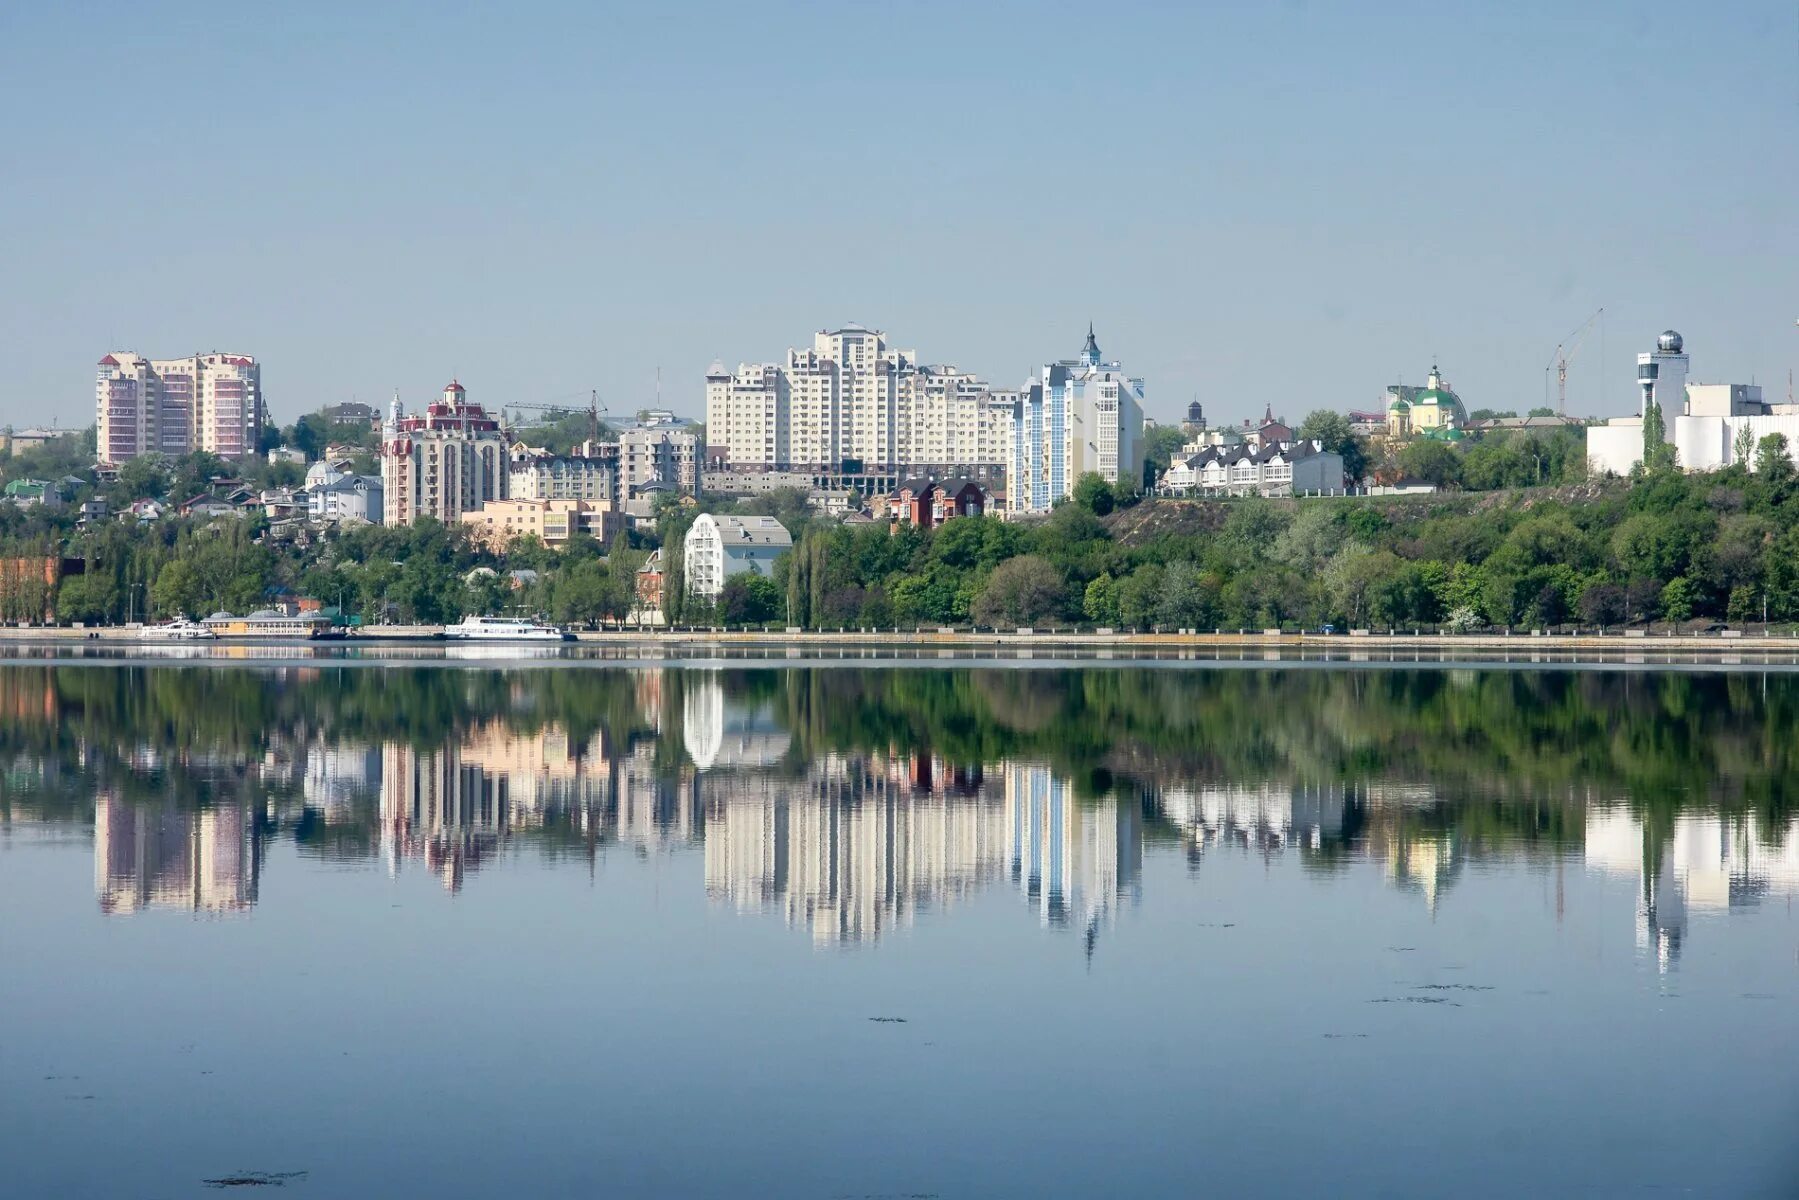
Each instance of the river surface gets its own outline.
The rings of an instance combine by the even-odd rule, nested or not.
[[[181,1197],[237,1188],[298,1197],[1626,1196],[1799,1195],[1799,674],[1760,667],[1156,662],[684,661],[267,660],[0,661],[0,1194],[21,1197]]]

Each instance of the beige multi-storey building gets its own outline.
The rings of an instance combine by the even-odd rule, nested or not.
[[[610,499],[589,500],[573,499],[514,499],[489,501],[461,515],[461,522],[475,540],[493,549],[503,550],[517,537],[532,536],[551,548],[564,548],[577,534],[586,534],[607,545],[624,529],[624,515],[614,509]]]
[[[853,459],[869,472],[1003,463],[1010,405],[1000,400],[985,382],[952,366],[922,364],[914,351],[890,348],[881,332],[854,325],[817,333],[809,349],[790,349],[782,363],[742,364],[734,373],[715,363],[706,380],[707,459],[734,468],[834,470]]]
[[[734,374],[715,362],[708,372],[706,383],[706,419],[709,457],[732,466],[784,466],[790,461],[789,422],[790,388],[787,374],[777,364],[741,364]]]
[[[143,454],[177,455],[200,450],[235,459],[255,452],[265,416],[260,385],[260,365],[249,356],[213,352],[172,360],[149,360],[133,352],[114,352],[99,360],[96,387],[97,460],[113,466]]]
[[[683,494],[696,495],[699,489],[702,443],[699,435],[687,428],[671,425],[645,425],[622,430],[619,434],[615,501],[622,505],[646,484],[657,482],[670,484]]]
[[[385,525],[409,525],[428,515],[452,526],[466,513],[479,508],[488,501],[509,498],[508,440],[498,424],[478,405],[468,402],[465,389],[454,380],[439,399],[418,415],[406,416],[396,395],[384,426],[381,456]]]
[[[508,496],[516,500],[575,500],[612,502],[615,497],[616,459],[597,454],[554,455],[521,445],[511,448]]]

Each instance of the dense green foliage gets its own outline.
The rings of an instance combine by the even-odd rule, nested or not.
[[[1628,621],[1755,620],[1799,620],[1799,492],[1791,464],[1772,448],[1753,474],[1739,468],[1693,477],[1669,470],[1574,490],[1415,499],[1146,501],[1103,521],[1083,502],[1067,503],[1042,521],[1006,524],[992,519],[955,519],[933,532],[813,524],[776,571],[792,623],[814,628],[969,623],[993,627],[1084,622],[1115,627],[1228,629],[1331,624],[1366,627],[1617,625]]]
[[[530,611],[575,624],[621,619],[633,610],[635,571],[656,541],[664,546],[667,610],[675,622],[839,628],[944,625],[1234,629],[1277,626],[1448,627],[1602,625],[1655,621],[1799,619],[1799,486],[1783,440],[1772,436],[1754,447],[1754,465],[1687,477],[1663,454],[1631,480],[1584,483],[1583,431],[1572,428],[1495,433],[1457,446],[1423,438],[1401,449],[1390,469],[1440,482],[1448,491],[1433,498],[1188,501],[1143,499],[1130,487],[1092,475],[1077,480],[1072,500],[1041,521],[956,518],[935,531],[838,523],[807,508],[804,494],[787,490],[743,501],[659,499],[657,533],[605,549],[583,538],[559,553],[525,539],[498,556],[429,521],[411,529],[342,528],[298,544],[272,543],[260,518],[127,526],[108,520],[80,530],[70,509],[0,507],[0,557],[64,556],[87,566],[62,581],[56,608],[63,621],[101,622],[249,609],[283,596],[313,596],[365,621],[451,622],[470,612]],[[717,604],[701,605],[685,593],[680,543],[700,510],[773,514],[796,541],[769,579],[733,580]],[[197,492],[226,469],[215,457],[130,462],[101,494],[114,501]],[[28,451],[6,465],[11,473],[62,478],[92,447],[69,439]],[[0,585],[0,620],[31,619],[43,609],[42,586],[22,577]],[[1361,450],[1340,416],[1315,411],[1299,429],[1347,454]],[[332,432],[311,416],[282,432],[285,441],[313,444]],[[247,475],[298,477],[296,465],[239,464]],[[1154,429],[1149,453],[1171,453],[1175,430]]]
[[[1585,804],[1627,804],[1658,823],[1685,809],[1760,813],[1769,829],[1785,829],[1799,794],[1799,745],[1785,734],[1799,718],[1799,680],[1718,672],[1438,670],[1171,670],[1137,667],[834,670],[797,667],[657,671],[650,689],[641,670],[501,671],[392,666],[380,671],[321,663],[307,670],[19,665],[0,667],[0,697],[13,717],[0,725],[0,817],[22,799],[77,811],[98,793],[187,805],[260,801],[298,786],[291,773],[268,770],[306,747],[401,746],[432,753],[497,727],[522,736],[553,729],[577,747],[599,736],[613,758],[654,739],[656,770],[672,779],[688,769],[685,722],[701,692],[717,689],[728,712],[761,714],[791,740],[774,774],[797,777],[828,755],[933,756],[976,775],[1012,764],[1043,764],[1087,794],[1154,798],[1165,789],[1190,786],[1407,789],[1406,820],[1518,836],[1578,836]]]

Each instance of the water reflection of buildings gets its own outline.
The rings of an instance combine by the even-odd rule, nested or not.
[[[1461,840],[1451,831],[1414,823],[1406,818],[1440,802],[1429,788],[1402,786],[1289,785],[1262,783],[1253,785],[1163,789],[1158,795],[1161,811],[1182,833],[1195,863],[1213,849],[1228,847],[1272,857],[1292,848],[1312,855],[1355,843],[1356,854],[1381,863],[1388,881],[1401,890],[1420,894],[1434,914],[1442,896],[1460,875],[1465,858]]]
[[[1756,815],[1732,818],[1703,814],[1680,814],[1658,830],[1624,809],[1592,813],[1586,826],[1585,859],[1590,866],[1606,874],[1637,878],[1636,938],[1639,949],[1653,952],[1660,970],[1667,970],[1678,961],[1690,914],[1711,915],[1757,904],[1769,893],[1790,896],[1799,893],[1799,828],[1771,829]]]
[[[1008,872],[1046,924],[1080,928],[1090,956],[1100,928],[1112,916],[1119,901],[1140,899],[1142,855],[1141,808],[1111,799],[1083,802],[1076,799],[1071,784],[1041,765],[1009,764],[1004,769]]]
[[[954,768],[927,754],[890,756],[826,756],[798,780],[763,774],[701,774],[698,788],[706,810],[705,873],[708,895],[743,910],[778,908],[790,924],[805,925],[820,945],[868,941],[910,923],[919,911],[951,906],[980,889],[1008,877],[1020,885],[1047,923],[1081,926],[1090,943],[1121,897],[1136,897],[1139,885],[1142,837],[1135,809],[1109,800],[1083,804],[1045,767],[1002,765],[997,782],[979,768]]]
[[[233,806],[187,811],[132,804],[103,793],[95,804],[95,886],[103,913],[133,913],[153,906],[222,914],[248,909],[257,899],[260,860],[251,818],[243,808]]]
[[[703,828],[698,804],[678,773],[659,771],[652,742],[642,744],[620,758],[609,753],[602,733],[577,741],[564,727],[552,724],[528,733],[515,732],[497,720],[470,733],[461,741],[432,751],[394,744],[381,751],[380,778],[382,853],[395,873],[405,859],[422,859],[450,890],[460,889],[467,872],[487,861],[517,832],[555,830],[595,849],[609,843],[624,843],[646,854],[697,841]]]
[[[715,678],[701,678],[690,683],[683,706],[683,731],[685,747],[695,766],[701,771],[723,768],[769,767],[780,760],[790,748],[791,736],[777,721],[767,705],[748,706],[727,701],[722,684]]]
[[[1243,787],[1168,788],[1158,794],[1163,814],[1182,831],[1191,847],[1202,851],[1222,844],[1274,853],[1296,843],[1315,850],[1326,841],[1336,841],[1343,836],[1348,795],[1343,788],[1295,788],[1266,783]]]
[[[543,825],[552,814],[602,803],[608,792],[609,761],[601,734],[577,744],[562,726],[552,725],[527,733],[516,732],[497,719],[476,729],[460,741],[430,752],[396,744],[383,749],[381,769],[381,817],[384,857],[395,872],[405,858],[421,858],[451,891],[461,887],[466,872],[490,858],[515,828]]]
[[[379,797],[382,774],[382,755],[376,746],[360,743],[331,744],[321,740],[306,748],[301,798],[307,807],[317,811],[330,823],[351,819],[357,807]]]
[[[702,774],[698,789],[706,811],[704,866],[707,895],[745,910],[779,907],[790,924],[806,924],[818,944],[872,940],[892,928],[909,923],[918,908],[947,905],[999,876],[1003,839],[999,807],[981,795],[979,776],[952,788],[914,790],[908,772],[882,760],[832,755],[818,762],[803,778]]]

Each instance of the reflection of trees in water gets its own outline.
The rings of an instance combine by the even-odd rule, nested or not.
[[[1425,789],[1431,803],[1368,812],[1414,833],[1451,830],[1464,839],[1572,846],[1590,801],[1624,800],[1664,833],[1680,811],[1756,812],[1761,830],[1785,830],[1799,782],[1793,727],[1799,711],[1799,679],[1750,673],[1444,669],[810,668],[499,670],[346,667],[326,663],[258,669],[27,665],[0,667],[0,802],[80,815],[102,788],[123,801],[183,806],[307,804],[304,777],[310,757],[336,746],[405,746],[431,753],[497,723],[521,738],[550,732],[574,745],[601,740],[611,761],[646,751],[636,770],[671,780],[692,769],[694,736],[711,746],[718,730],[686,730],[690,719],[754,714],[757,753],[722,760],[796,778],[824,754],[926,754],[951,763],[1043,762],[1084,796],[1192,785]],[[313,816],[294,822],[308,845],[355,844],[371,834]],[[1322,842],[1308,857],[1327,864],[1334,852]]]

